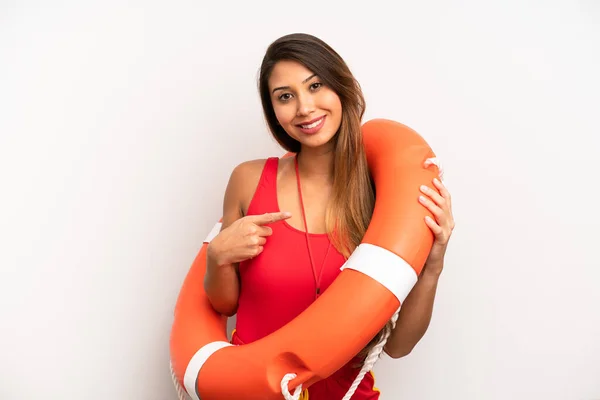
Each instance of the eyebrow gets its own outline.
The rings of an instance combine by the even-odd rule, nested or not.
[[[290,89],[289,88],[291,87],[287,86],[280,86],[282,87],[277,87],[272,90],[272,94],[273,93],[278,90]],[[301,82],[303,83],[303,84],[307,82],[313,78],[318,74],[315,73],[313,74]]]

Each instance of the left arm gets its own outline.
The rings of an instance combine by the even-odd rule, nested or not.
[[[444,257],[448,242],[455,225],[452,214],[450,194],[442,183],[435,178],[434,185],[439,191],[426,187],[421,188],[423,195],[419,199],[420,203],[434,215],[435,221],[427,216],[424,221],[432,231],[435,237],[433,245],[419,279],[401,306],[396,326],[389,337],[384,350],[391,358],[399,358],[408,355],[424,335],[428,328],[431,319],[438,282],[444,263]]]
[[[428,273],[426,268],[405,300],[401,307],[396,325],[389,338],[384,349],[387,354],[393,358],[400,358],[408,355],[424,335],[428,328],[431,319],[436,291],[440,274]]]

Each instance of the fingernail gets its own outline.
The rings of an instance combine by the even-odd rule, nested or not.
[[[425,202],[425,197],[423,196],[419,196],[419,201],[421,202]]]
[[[291,212],[283,212],[283,215],[286,217],[291,217]]]
[[[441,182],[436,178],[434,178],[434,182],[439,184]]]
[[[421,191],[426,192],[427,192],[428,188],[427,186],[423,185],[421,185],[420,188]]]

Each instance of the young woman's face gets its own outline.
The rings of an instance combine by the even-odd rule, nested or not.
[[[317,147],[329,144],[340,127],[342,115],[342,105],[339,97],[333,90],[321,83],[318,76],[301,64],[293,61],[279,61],[274,67],[269,80],[269,88],[272,102],[276,117],[279,123],[290,136],[298,141],[303,145],[311,147]]]

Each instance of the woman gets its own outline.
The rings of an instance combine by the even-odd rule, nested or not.
[[[303,311],[326,290],[340,272],[340,268],[361,240],[369,224],[375,199],[361,136],[361,125],[365,104],[360,88],[343,59],[323,41],[307,34],[293,34],[279,38],[267,48],[260,70],[259,89],[264,113],[271,132],[282,147],[296,156],[248,161],[237,166],[232,172],[224,198],[222,230],[208,246],[207,271],[204,284],[207,295],[216,310],[228,316],[237,314],[237,324],[232,339],[233,344],[250,343],[263,337],[285,325]],[[436,216],[424,221],[434,233],[435,241],[419,280],[403,304],[398,319],[385,347],[386,353],[396,359],[408,354],[425,333],[430,320],[438,279],[442,271],[445,251],[454,226],[448,190],[437,180],[429,187],[423,187],[419,202]],[[314,384],[302,395],[305,400],[342,399],[359,371],[360,364],[369,350],[392,325],[388,324],[356,358],[328,378]],[[357,400],[378,399],[380,394],[374,386],[374,375],[367,374],[352,398]]]

